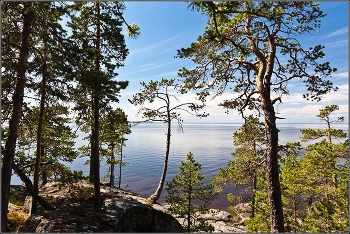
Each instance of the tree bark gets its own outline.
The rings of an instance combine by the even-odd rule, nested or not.
[[[13,169],[20,178],[25,184],[28,191],[33,198],[34,190],[34,189],[31,181],[19,167],[15,164],[13,164]],[[40,205],[42,205],[45,210],[55,210],[55,208],[43,198],[40,196],[39,195],[37,200]]]
[[[122,136],[121,143],[121,147],[120,156],[119,171],[119,175],[118,188],[122,187],[121,186],[122,171],[123,155],[123,143],[124,141]]]
[[[154,194],[153,194],[148,198],[150,199],[154,202],[158,200],[160,198],[161,194],[165,181],[167,171],[169,155],[170,153],[170,149],[171,131],[171,122],[169,106],[169,97],[167,96],[168,105],[167,108],[167,124],[168,126],[167,131],[166,150],[164,161],[164,163],[162,175],[158,186]]]
[[[258,176],[254,175],[253,180],[253,187],[252,202],[252,206],[251,217],[254,217],[255,215],[255,201],[256,197],[255,199],[256,195],[255,194],[257,186],[257,177]]]
[[[267,140],[266,155],[266,176],[268,184],[268,193],[270,208],[271,228],[271,232],[284,232],[283,209],[282,204],[280,184],[279,178],[278,159],[278,131],[275,120],[276,120],[274,109],[269,96],[270,92],[265,92],[268,93],[268,97],[263,97],[262,101],[265,118],[265,125]]]
[[[2,162],[2,171],[1,200],[1,232],[6,232],[8,206],[10,189],[11,177],[12,170],[15,152],[19,125],[22,115],[23,98],[24,94],[24,89],[26,82],[26,69],[30,42],[31,24],[35,16],[32,11],[32,2],[23,2],[23,27],[21,35],[21,46],[19,52],[19,56],[17,70],[17,77],[14,95],[13,96],[13,107],[11,116],[9,122],[9,128],[8,135],[5,146],[6,150]]]
[[[94,181],[94,170],[95,156],[94,158],[95,152],[94,154],[95,150],[94,151],[95,147],[94,141],[95,137],[95,132],[93,127],[91,131],[90,146],[91,147],[90,154],[90,169],[89,176],[89,180],[92,184]],[[93,105],[93,100],[92,102],[92,107]]]
[[[96,210],[100,210],[101,208],[100,195],[100,172],[99,149],[99,99],[98,95],[100,91],[100,87],[96,87],[99,83],[95,82],[94,105],[94,129],[95,133],[94,142],[94,163],[93,167],[94,173],[94,179],[93,177],[94,183],[94,193],[95,197],[94,204],[94,209]],[[100,32],[101,28],[100,19],[100,2],[96,2],[96,9],[97,13],[96,24],[96,46],[95,44],[96,50],[96,59],[95,61],[96,71],[100,71],[100,36],[101,38]]]
[[[93,154],[94,159],[94,163],[93,167],[94,173],[94,179],[93,177],[94,183],[94,194],[95,198],[94,203],[94,208],[95,210],[99,210],[101,209],[100,198],[100,170],[99,149],[99,98],[95,96],[94,99],[94,104],[95,108],[94,113],[94,128],[95,132],[94,147],[94,156]]]
[[[114,146],[112,146],[111,162],[110,165],[110,186],[113,187],[114,187],[114,176],[115,178],[114,171],[115,166],[114,162],[115,158],[114,153]]]
[[[37,212],[37,200],[39,188],[39,180],[40,164],[43,144],[42,143],[42,136],[44,121],[45,104],[46,94],[47,73],[46,54],[46,42],[44,42],[44,50],[42,72],[43,79],[42,80],[40,106],[38,123],[37,136],[37,141],[36,160],[34,174],[34,192],[32,202],[32,206],[31,213],[34,214]]]
[[[256,82],[260,97],[265,121],[266,141],[266,175],[268,186],[268,194],[270,209],[271,232],[285,232],[284,226],[283,213],[279,176],[278,161],[278,133],[279,131],[276,126],[276,118],[274,108],[271,99],[271,83],[270,83],[273,72],[276,50],[276,46],[274,42],[275,39],[273,35],[269,35],[268,40],[270,52],[267,56],[263,54],[252,37],[246,36],[247,41],[250,45],[252,51],[257,57],[259,62],[258,71]],[[250,28],[253,18],[248,18],[245,27],[247,35],[250,33]]]
[[[43,185],[47,184],[48,180],[47,171],[46,172],[46,167],[44,167],[42,171],[42,185]],[[42,145],[41,150],[41,158],[43,158],[45,154],[45,145]]]

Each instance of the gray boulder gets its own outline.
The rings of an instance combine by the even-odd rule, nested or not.
[[[66,189],[61,187],[60,191],[55,191],[48,187],[42,190],[41,193],[50,194],[57,208],[55,211],[47,211],[41,210],[37,213],[29,217],[20,231],[23,232],[35,233],[40,232],[56,233],[97,232],[101,233],[104,232],[182,232],[184,231],[181,225],[165,208],[158,204],[146,205],[146,199],[134,193],[110,187],[101,186],[102,207],[101,211],[94,211],[92,203],[93,199],[88,198],[90,191],[86,188],[93,188],[93,185],[87,182],[83,182],[76,186],[70,187],[64,198],[61,193]],[[87,192],[82,195],[85,199],[79,200],[76,194],[80,191],[80,196],[83,190]]]
[[[231,214],[225,211],[220,210],[216,209],[210,209],[210,211],[208,213],[200,215],[200,217],[205,219],[207,220],[224,221],[230,221],[230,220],[232,216]]]
[[[25,201],[24,199],[24,204],[22,210],[25,213],[29,214],[31,213],[32,203],[32,196],[26,196]]]

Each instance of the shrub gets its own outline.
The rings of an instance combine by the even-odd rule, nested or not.
[[[23,216],[20,215],[16,212],[12,212],[7,214],[7,229],[11,231],[18,231],[24,224],[26,220]]]

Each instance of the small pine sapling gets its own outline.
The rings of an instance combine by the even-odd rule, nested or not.
[[[166,183],[168,187],[166,189],[168,193],[166,200],[170,205],[169,211],[175,214],[182,215],[186,216],[187,220],[187,232],[191,232],[191,226],[194,226],[194,223],[190,221],[199,213],[204,213],[209,211],[210,205],[213,200],[217,195],[213,188],[213,185],[211,184],[204,185],[202,181],[206,176],[200,173],[201,168],[201,164],[195,160],[193,155],[190,151],[187,155],[186,161],[182,161],[179,167],[178,172],[170,183]]]

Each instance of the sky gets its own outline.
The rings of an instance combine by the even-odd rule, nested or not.
[[[125,1],[126,9],[124,13],[124,17],[128,23],[137,23],[141,29],[141,35],[135,40],[126,37],[126,44],[130,52],[125,62],[125,66],[118,70],[118,80],[129,80],[129,87],[121,92],[120,102],[116,106],[122,108],[126,113],[130,121],[142,121],[142,116],[137,114],[139,107],[128,103],[129,99],[142,88],[140,82],[145,81],[177,78],[177,71],[183,67],[190,68],[195,65],[188,59],[175,58],[178,49],[186,48],[203,33],[207,22],[207,17],[198,12],[189,10],[186,2],[131,2]],[[304,83],[295,81],[289,82],[290,95],[283,98],[281,104],[275,105],[275,110],[279,117],[286,118],[277,123],[316,123],[320,121],[316,116],[321,108],[333,104],[339,105],[340,109],[335,116],[344,116],[348,124],[348,67],[349,63],[348,56],[349,47],[348,36],[348,15],[349,7],[348,2],[320,2],[321,10],[328,15],[321,19],[321,27],[311,35],[300,38],[301,44],[306,48],[320,44],[325,46],[325,60],[330,62],[331,66],[339,69],[333,75],[331,80],[340,90],[328,94],[319,102],[306,101],[302,96],[306,89]],[[207,102],[204,110],[210,116],[200,119],[185,113],[181,113],[184,123],[242,123],[242,119],[238,112],[232,109],[227,115],[224,108],[218,106],[219,103],[232,97],[232,93],[228,92]],[[195,93],[179,96],[179,103],[186,101],[195,101]],[[152,108],[160,104],[156,102],[148,106]]]

